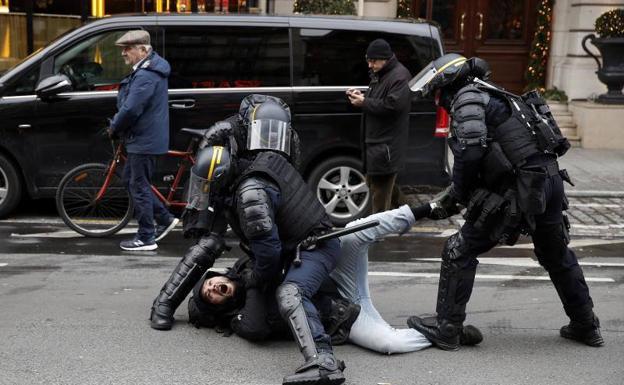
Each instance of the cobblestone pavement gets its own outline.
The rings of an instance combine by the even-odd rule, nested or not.
[[[567,212],[571,225],[571,233],[573,237],[596,237],[605,239],[624,238],[624,197],[579,197],[569,196],[570,207]],[[439,221],[425,220],[418,221],[411,231],[415,232],[442,232],[447,230],[456,229],[463,223],[462,215],[457,215],[448,219]],[[430,194],[408,194],[407,199],[417,204],[427,202],[434,196]]]

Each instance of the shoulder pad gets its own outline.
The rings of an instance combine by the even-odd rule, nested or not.
[[[487,131],[487,127],[485,121],[485,108],[489,102],[490,95],[473,85],[469,85],[460,89],[453,101],[451,110],[452,124],[452,131],[461,145],[462,149],[470,145],[486,145]]]
[[[273,226],[272,213],[273,208],[268,195],[264,188],[272,184],[259,178],[252,177],[244,179],[237,189],[236,195],[237,205],[237,211],[241,227],[246,237],[250,239],[261,237],[270,233]]]
[[[200,149],[207,146],[218,145],[222,145],[226,144],[226,140],[229,136],[233,134],[233,130],[232,123],[228,120],[223,120],[215,123],[205,132],[202,143],[200,145]]]

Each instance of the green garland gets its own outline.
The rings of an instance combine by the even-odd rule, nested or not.
[[[537,89],[543,90],[545,85],[546,69],[550,44],[552,15],[554,0],[541,0],[538,9],[537,22],[535,34],[531,45],[529,61],[525,76],[527,83],[526,90]]]
[[[341,15],[356,15],[356,9],[352,0],[295,0],[293,7],[293,13],[312,14]]]
[[[413,16],[412,17],[411,1],[407,0],[398,0],[397,7],[397,18],[402,19],[412,18]]]
[[[604,13],[596,19],[595,24],[595,29],[601,38],[614,37],[624,37],[624,9],[614,9]]]

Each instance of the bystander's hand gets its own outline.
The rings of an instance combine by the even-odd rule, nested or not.
[[[363,104],[365,98],[363,94],[362,94],[360,90],[351,88],[346,91],[347,96],[352,105],[357,107],[361,107]]]

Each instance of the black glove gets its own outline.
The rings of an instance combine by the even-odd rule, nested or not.
[[[452,184],[443,191],[435,196],[429,203],[431,207],[431,211],[427,218],[436,220],[445,219],[449,217],[459,213],[460,209],[458,200],[455,197],[455,195]]]

